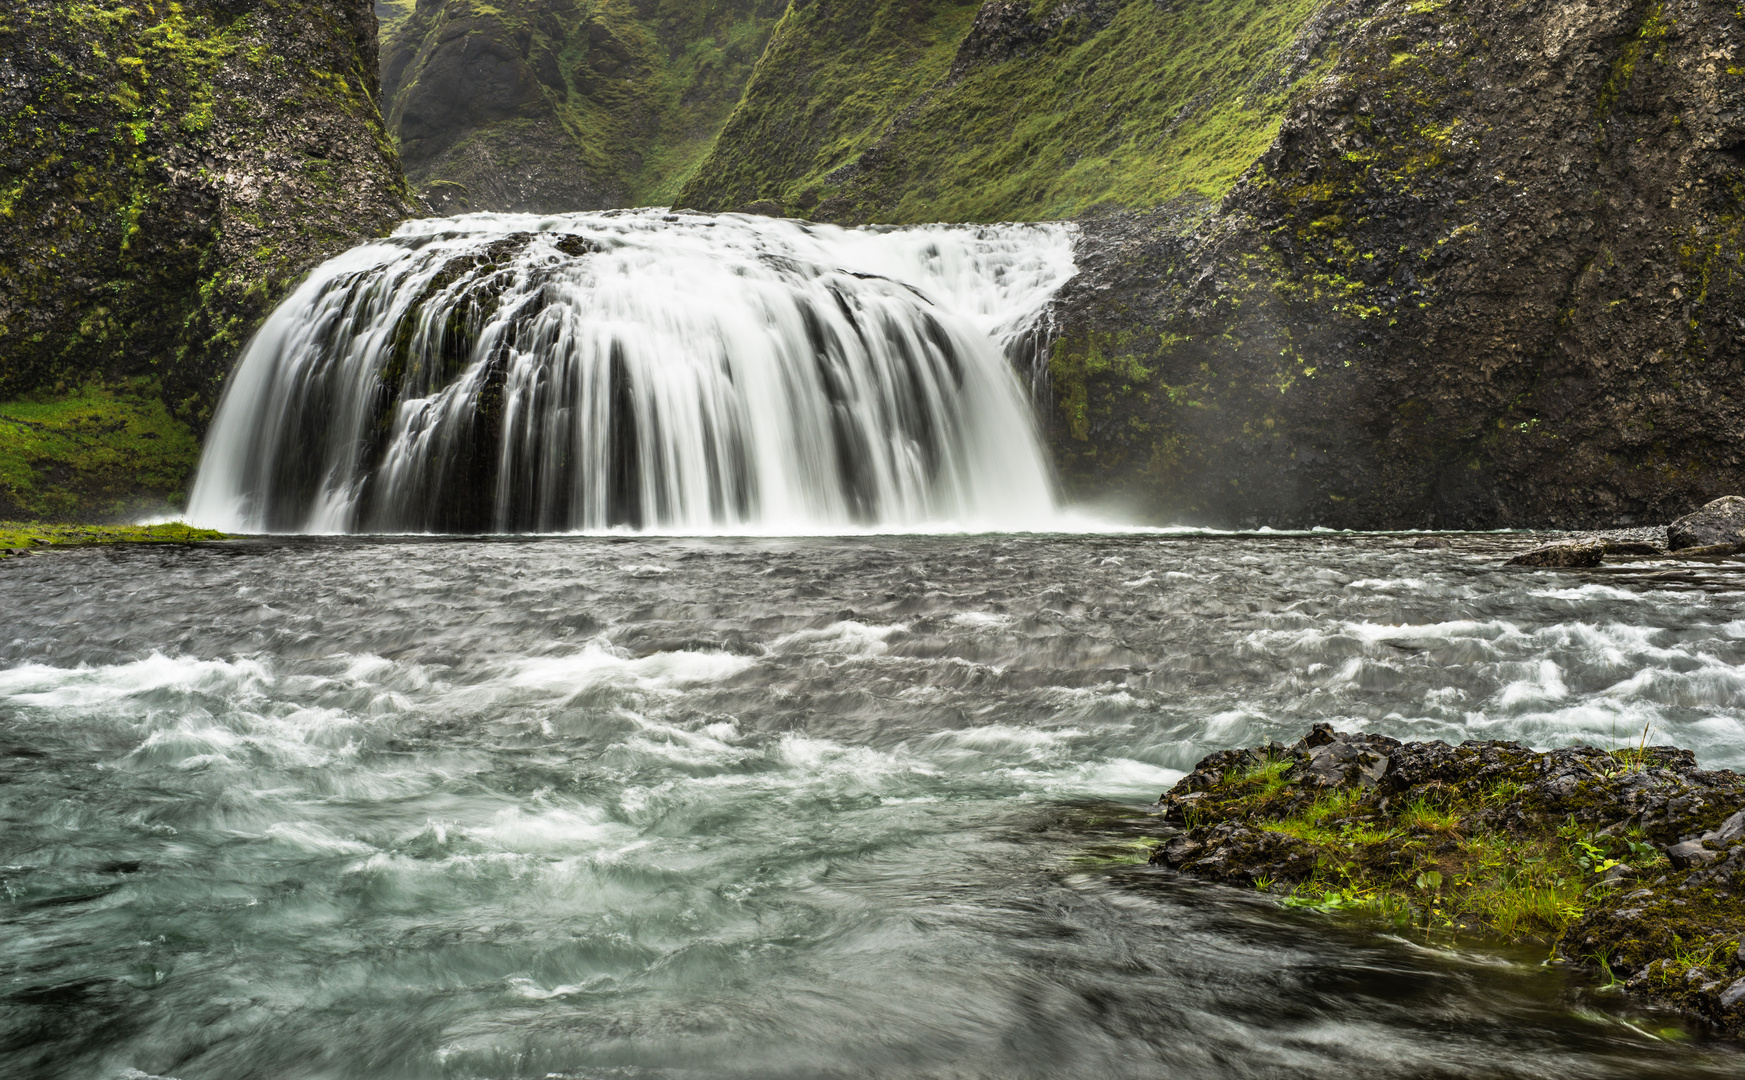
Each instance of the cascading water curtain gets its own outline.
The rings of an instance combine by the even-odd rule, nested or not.
[[[1054,509],[1051,480],[1018,377],[1002,357],[1073,270],[1068,227],[1051,225],[849,230],[788,221],[636,211],[543,218],[491,214],[421,221],[328,262],[273,313],[245,354],[220,405],[191,500],[190,519],[239,532],[508,532],[625,529],[677,531],[819,531],[863,527],[1046,528]]]

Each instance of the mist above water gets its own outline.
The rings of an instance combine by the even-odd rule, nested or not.
[[[1186,882],[1143,864],[1144,806],[1208,750],[1299,736],[1314,721],[1414,738],[1515,738],[1537,746],[1653,740],[1691,746],[1708,766],[1745,766],[1745,631],[1736,594],[1498,568],[1491,550],[1420,551],[1389,537],[905,537],[830,539],[252,540],[200,547],[73,552],[0,563],[0,916],[4,923],[0,1074],[67,1078],[891,1077],[1418,1078],[1739,1076],[1741,1058],[1722,1046],[1650,1038],[1670,1021],[1637,1013],[1587,980],[1540,967],[1544,947],[1435,946],[1378,925],[1281,910],[1261,896]]]
[[[849,230],[786,220],[638,211],[546,216],[485,214],[419,221],[325,263],[271,315],[246,352],[219,405],[190,502],[190,521],[241,532],[499,532],[620,530],[817,533],[863,528],[1046,528],[1054,522],[1053,488],[1019,376],[1004,354],[1019,347],[1055,289],[1072,275],[1071,226],[1052,224]]]

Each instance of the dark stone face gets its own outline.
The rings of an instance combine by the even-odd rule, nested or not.
[[[1671,22],[1620,1],[1579,8],[1469,4],[1456,19],[1365,6],[1341,31],[1339,59],[1327,79],[1293,100],[1272,147],[1220,203],[1087,221],[1081,246],[1083,271],[1058,302],[1050,434],[1070,490],[1128,502],[1156,518],[1226,524],[1440,527],[1627,525],[1668,520],[1719,494],[1745,489],[1745,462],[1734,433],[1745,419],[1745,279],[1740,276],[1745,177],[1732,150],[1745,136],[1745,86],[1698,59],[1737,36],[1737,14],[1725,3],[1687,4]],[[1734,542],[1709,533],[1686,544]]]
[[[1673,550],[1738,544],[1745,541],[1745,497],[1725,496],[1706,505],[1697,511],[1679,518],[1670,525],[1668,531],[1669,545]]]
[[[402,139],[402,152],[409,168],[422,165],[453,144],[473,126],[498,120],[547,118],[553,113],[536,73],[510,42],[499,40],[489,32],[495,28],[489,20],[472,19],[452,22],[449,33],[428,55],[420,78],[400,103],[399,128]]]
[[[508,0],[482,11],[469,3],[425,0],[383,26],[383,110],[402,147],[408,178],[444,211],[564,212],[671,202],[677,174],[689,169],[724,123],[784,6],[772,0],[661,0],[591,7],[571,0]]]

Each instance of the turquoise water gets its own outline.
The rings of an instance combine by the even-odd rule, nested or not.
[[[1431,948],[1365,923],[1281,910],[1262,898],[1103,858],[1144,834],[1143,807],[1208,750],[1300,735],[1315,720],[1416,738],[1512,737],[1537,745],[1653,739],[1693,747],[1708,766],[1745,766],[1745,626],[1738,593],[1579,574],[1500,572],[1482,540],[1422,552],[1393,537],[945,537],[795,540],[311,539],[75,552],[0,562],[0,1075],[59,1077],[1401,1077],[1738,1076],[1745,1060],[1694,1030],[1677,1042],[1650,1035],[1670,1026],[1574,974],[1540,966],[1544,948]]]

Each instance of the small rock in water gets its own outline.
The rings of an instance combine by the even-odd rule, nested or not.
[[[1650,543],[1634,541],[1619,541],[1605,540],[1604,545],[1604,554],[1611,556],[1657,556],[1666,554],[1661,549]]]
[[[1428,536],[1417,539],[1413,545],[1415,549],[1425,550],[1434,549],[1444,549],[1450,546],[1449,541],[1440,537]]]
[[[1576,540],[1559,542],[1536,547],[1510,558],[1504,565],[1564,568],[1590,567],[1599,565],[1606,551],[1605,542],[1597,540]]]
[[[1675,520],[1668,528],[1668,547],[1674,551],[1691,548],[1738,544],[1745,541],[1745,497],[1733,495],[1713,500],[1698,510]]]

